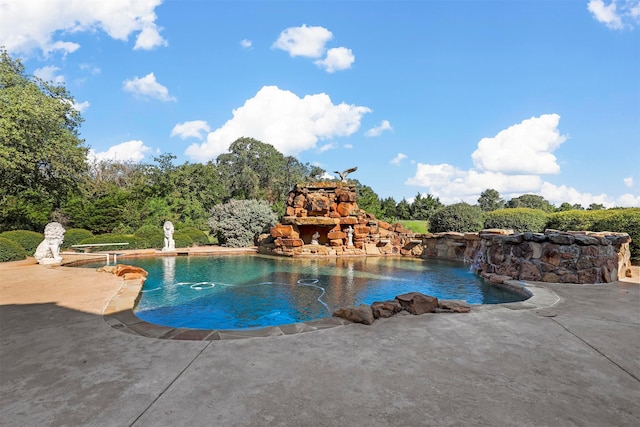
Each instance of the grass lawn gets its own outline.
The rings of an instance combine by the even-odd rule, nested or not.
[[[399,220],[398,222],[410,230],[416,233],[424,234],[428,232],[428,221],[420,220]]]

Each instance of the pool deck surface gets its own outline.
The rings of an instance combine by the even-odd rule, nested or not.
[[[442,425],[519,426],[640,426],[640,283],[637,266],[631,279],[610,284],[588,285],[532,284],[544,296],[529,305],[474,306],[469,314],[400,315],[368,325],[350,324],[303,333],[240,339],[195,340],[161,339],[129,333],[114,326],[103,314],[123,286],[123,279],[89,269],[41,266],[30,260],[0,264],[0,426],[438,426]]]

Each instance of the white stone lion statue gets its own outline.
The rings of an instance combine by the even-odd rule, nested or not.
[[[51,222],[45,226],[44,233],[45,238],[38,246],[33,257],[41,264],[50,264],[59,263],[63,260],[60,254],[60,245],[63,243],[65,230],[61,224],[57,222]]]

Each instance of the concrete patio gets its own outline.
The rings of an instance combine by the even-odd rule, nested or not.
[[[535,284],[559,296],[548,304],[529,309],[522,306],[475,306],[470,314],[399,315],[367,326],[352,324],[300,334],[232,340],[206,341],[166,340],[133,335],[113,328],[103,319],[102,312],[122,284],[121,278],[87,269],[39,266],[31,260],[0,264],[0,426],[421,426],[425,425],[640,426],[640,284],[636,267],[630,281],[596,285]]]

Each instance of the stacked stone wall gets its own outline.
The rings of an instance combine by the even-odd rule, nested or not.
[[[440,233],[416,234],[398,224],[389,224],[358,208],[355,186],[343,183],[322,182],[297,185],[290,193],[285,214],[277,225],[259,239],[259,253],[284,256],[402,256],[456,260],[471,264],[473,270],[492,282],[501,283],[507,280],[517,280],[571,283],[609,283],[630,274],[629,235],[625,233],[593,232],[562,232],[548,229],[545,233],[515,233],[511,230],[484,230],[479,233]]]
[[[471,263],[474,271],[493,282],[499,283],[513,279],[531,281],[569,283],[609,283],[624,277],[630,273],[629,235],[625,233],[591,232],[562,232],[548,229],[545,233],[514,233],[510,230],[485,230],[479,233],[446,233],[423,235],[423,257],[452,259]]]

